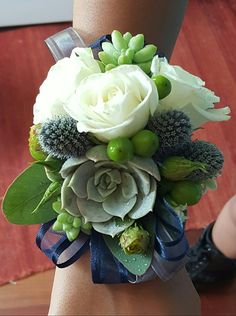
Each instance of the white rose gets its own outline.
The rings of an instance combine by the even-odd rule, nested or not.
[[[200,78],[189,73],[180,67],[170,65],[166,59],[155,56],[152,62],[151,70],[154,75],[162,75],[169,79],[172,86],[171,93],[165,98],[159,101],[160,105],[157,109],[161,111],[168,109],[178,109],[186,113],[190,117],[194,129],[209,121],[222,121],[230,119],[228,115],[230,111],[229,107],[217,109],[214,108],[214,103],[219,103],[220,98],[214,94],[214,92],[204,87],[205,83]]]
[[[84,79],[78,87],[75,94],[64,107],[67,113],[79,122],[77,126],[79,132],[91,132],[100,140],[106,142],[117,137],[130,137],[140,130],[145,127],[150,115],[153,115],[156,110],[158,103],[158,94],[154,83],[138,66],[132,65],[124,65],[115,68],[105,73],[95,74]]]
[[[75,48],[72,52],[70,58],[66,57],[59,61],[50,69],[46,79],[40,87],[40,91],[36,99],[36,102],[34,106],[34,124],[42,123],[48,119],[60,115],[67,115],[63,107],[67,100],[75,91],[81,80],[91,74],[100,72],[100,69],[97,63],[93,57],[92,50],[89,48]]]

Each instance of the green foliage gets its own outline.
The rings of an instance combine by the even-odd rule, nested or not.
[[[3,203],[3,211],[6,217],[11,223],[18,224],[37,224],[46,222],[56,217],[56,213],[52,210],[52,204],[56,199],[53,195],[44,203],[37,207],[43,197],[46,191],[51,183],[47,177],[43,166],[38,163],[33,164],[19,175],[11,185],[7,191]],[[34,213],[32,212],[37,208],[37,212]]]

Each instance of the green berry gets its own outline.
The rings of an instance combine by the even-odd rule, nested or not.
[[[79,217],[74,217],[73,223],[73,227],[75,228],[79,228],[81,225],[81,218]]]
[[[202,189],[200,184],[196,183],[187,180],[185,181],[180,181],[175,183],[171,191],[170,192],[170,197],[178,204],[183,205],[187,204],[188,205],[193,205],[197,203],[198,203],[202,196]]]
[[[61,209],[61,201],[57,200],[58,201],[53,202],[52,207],[55,212],[59,214],[62,212]]]
[[[108,143],[107,150],[107,154],[110,159],[114,161],[121,162],[128,161],[126,160],[131,160],[133,157],[133,146],[131,142],[128,138],[124,138],[120,137],[112,140]]]
[[[74,220],[74,216],[70,215],[69,215],[67,219],[67,223],[73,225]]]
[[[66,234],[69,241],[73,241],[74,240],[78,237],[80,230],[81,229],[74,228],[69,229],[71,230],[66,231]]]
[[[165,77],[161,75],[156,75],[158,76],[153,76],[152,79],[154,82],[156,86],[158,91],[159,97],[160,100],[164,98],[170,94],[171,90],[171,82]]]
[[[65,231],[69,231],[72,227],[72,225],[67,223],[63,223],[63,230]]]
[[[62,231],[63,229],[63,224],[57,221],[56,221],[53,225],[52,229],[55,231]]]
[[[131,140],[134,148],[134,153],[142,157],[151,157],[156,152],[159,147],[159,139],[157,135],[153,132],[149,130],[143,130],[134,135]]]
[[[67,221],[70,215],[68,213],[64,212],[60,214],[59,214],[57,218],[57,220],[61,223],[67,223]]]

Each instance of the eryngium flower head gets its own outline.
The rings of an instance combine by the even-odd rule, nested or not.
[[[71,157],[78,157],[84,155],[87,150],[92,146],[92,144],[88,137],[87,133],[79,133],[77,129],[77,121],[70,117],[58,117],[58,118],[50,120],[42,124],[42,127],[39,136],[39,142],[43,150],[50,155],[56,158],[63,159],[67,159]]]
[[[78,158],[71,158],[66,161],[62,167],[60,173],[64,180],[61,191],[61,196],[62,208],[74,216],[82,216],[86,222],[91,222],[93,228],[98,232],[109,235],[113,237],[120,233],[133,224],[136,219],[141,218],[153,210],[156,197],[156,180],[160,180],[159,170],[153,160],[149,158],[142,158],[134,156],[132,160],[120,163],[109,160],[106,151],[106,145],[98,145],[87,151],[85,156]]]
[[[189,160],[204,163],[206,168],[205,172],[198,170],[193,171],[187,178],[193,181],[203,181],[218,176],[223,166],[224,162],[224,157],[220,150],[213,144],[209,142],[197,140],[188,144],[188,145],[182,155]]]
[[[123,250],[126,254],[136,254],[145,253],[148,247],[150,240],[149,233],[140,226],[136,225],[133,226],[128,228],[121,234],[120,239],[120,245]]]
[[[181,151],[185,144],[191,141],[191,135],[192,131],[191,122],[189,118],[186,114],[181,111],[174,110],[170,110],[162,113],[159,115],[154,116],[149,120],[148,124],[148,128],[154,132],[159,136],[160,140],[160,147],[157,156],[160,160],[170,155],[178,155],[179,151]]]

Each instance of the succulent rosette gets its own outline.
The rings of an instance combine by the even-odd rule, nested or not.
[[[131,160],[121,164],[110,160],[106,153],[106,146],[102,145],[98,145],[88,150],[85,156],[78,158],[71,158],[66,161],[62,167],[60,173],[64,179],[61,192],[62,208],[74,216],[83,217],[86,222],[90,222],[95,230],[101,233],[109,235],[113,237],[121,232],[134,223],[135,220],[143,217],[153,210],[156,198],[156,193],[157,183],[160,179],[159,172],[157,166],[152,159],[148,158],[142,159],[136,156]]]

